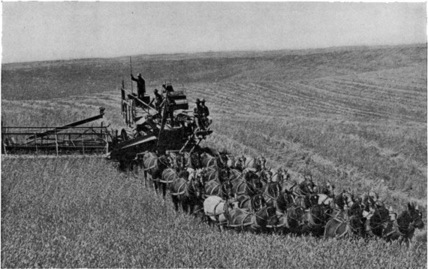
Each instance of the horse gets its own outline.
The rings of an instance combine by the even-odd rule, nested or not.
[[[324,205],[319,205],[317,204],[312,206],[304,212],[301,222],[301,234],[311,234],[314,236],[322,236],[324,232],[324,228],[329,218],[329,208]]]
[[[382,237],[383,233],[384,230],[390,218],[389,214],[389,210],[382,204],[376,203],[372,205],[366,205],[365,208],[369,207],[368,213],[366,213],[365,230],[366,234],[370,236]]]
[[[295,198],[294,198],[292,190],[283,189],[279,194],[276,200],[276,205],[278,214],[284,214],[284,213],[287,209],[288,208],[294,205],[295,205]]]
[[[328,196],[329,197],[334,197],[334,192],[335,186],[329,182],[326,182],[326,183],[318,187],[318,193],[320,194],[324,194]]]
[[[237,203],[237,207],[243,209],[253,212],[257,211],[266,206],[266,201],[263,196],[262,194],[257,194],[253,196],[243,195],[237,196],[235,200]]]
[[[248,230],[254,232],[263,232],[267,231],[266,227],[269,218],[275,214],[275,208],[271,205],[267,205],[261,209],[256,212],[249,212],[245,210],[235,207],[230,210],[227,206],[225,211],[225,215],[227,222],[227,227],[235,229],[239,231],[244,231]]]
[[[243,174],[236,169],[226,168],[222,170],[227,171],[227,175],[226,175],[229,181],[230,181],[240,178],[242,175]]]
[[[218,164],[220,167],[227,168],[231,168],[228,165],[230,160],[229,153],[225,150],[218,152],[217,155]]]
[[[166,189],[169,187],[169,186],[178,175],[177,171],[175,169],[171,168],[165,168],[167,169],[163,170],[161,178],[159,181],[161,184],[165,184],[162,186],[166,186],[165,190]],[[165,194],[166,190],[165,191],[163,194],[163,197],[165,197],[166,193]]]
[[[145,180],[147,180],[147,175],[149,174],[154,184],[155,190],[157,194],[161,187],[163,196],[165,198],[167,185],[161,182],[162,174],[165,169],[169,167],[170,163],[167,157],[163,155],[159,157],[153,152],[144,152],[142,159],[142,164],[144,175]]]
[[[257,174],[262,182],[264,186],[268,183],[272,181],[272,177],[273,173],[269,170],[260,170]]]
[[[183,154],[179,153],[172,153],[172,152],[168,154],[169,160],[170,160],[171,168],[173,168],[179,172],[180,171],[184,169],[185,165],[185,160]]]
[[[325,225],[324,238],[342,238],[347,236],[352,237],[360,237],[365,236],[364,225],[364,220],[365,216],[362,209],[362,205],[353,202],[349,204],[349,209],[339,209],[338,213],[333,211],[332,216]]]
[[[218,224],[221,231],[223,230],[223,226],[226,224],[225,209],[226,205],[228,207],[233,206],[233,203],[229,200],[225,200],[218,196],[209,196],[204,200],[203,204],[203,208],[206,219],[209,223],[214,223]]]
[[[200,159],[201,167],[218,167],[218,163],[217,158],[209,154],[209,153],[204,152],[200,154]]]
[[[236,158],[235,156],[228,154],[225,155],[226,158],[225,163],[226,167],[227,167],[231,169],[236,169],[239,161],[239,158]]]
[[[215,180],[209,180],[209,181],[205,183],[205,195],[208,196],[214,196],[212,195],[218,196],[224,199],[229,199],[233,197],[233,187],[230,181],[228,180],[224,180],[224,181],[220,183],[219,181]]]
[[[294,194],[294,203],[304,209],[308,209],[313,206],[318,204],[318,199],[319,199],[317,194],[312,194],[308,193],[304,195],[298,195]]]
[[[252,196],[260,192],[263,186],[263,185],[260,180],[260,179],[254,171],[250,170],[245,170],[247,171],[244,171],[241,177],[233,180],[231,182],[233,186],[233,193],[236,195],[246,194],[250,196]]]
[[[289,205],[283,215],[280,215],[279,220],[280,222],[284,223],[283,228],[283,233],[286,233],[301,234],[301,221],[303,214],[304,216],[305,211],[303,208],[294,204]]]
[[[259,158],[255,158],[248,156],[242,155],[240,158],[242,165],[243,170],[245,170],[247,168],[251,169],[255,169],[255,171],[261,171],[262,169],[262,164],[261,157]]]
[[[204,168],[203,169],[203,174],[205,183],[206,182],[212,180],[216,180],[220,183],[221,183],[225,180],[228,180],[230,176],[230,169],[226,168],[208,167]]]
[[[281,192],[281,187],[279,182],[271,182],[273,181],[266,183],[265,187],[264,185],[263,195],[267,203],[274,203],[278,198]]]
[[[400,243],[404,241],[408,245],[414,234],[416,228],[421,230],[424,226],[422,218],[422,214],[419,210],[418,206],[413,203],[407,203],[407,210],[403,211],[397,218],[395,214],[391,214],[392,216],[388,222],[382,236],[385,240],[389,242],[395,240],[400,240]]]
[[[354,203],[353,200],[352,196],[348,191],[344,190],[342,190],[342,191],[339,195],[335,195],[334,198],[334,203],[338,206],[340,210],[344,210],[346,206],[347,209],[348,208],[352,207],[353,203]]]
[[[244,157],[243,156],[235,158],[235,160],[233,168],[239,171],[239,172],[243,172],[245,168],[244,165]]]
[[[191,214],[200,212],[203,208],[203,202],[205,198],[205,189],[201,174],[200,175],[200,170],[198,170],[191,173],[190,174],[189,179],[189,183],[187,191],[188,194],[186,202],[189,210],[190,215]]]
[[[297,185],[294,189],[294,192],[296,196],[303,196],[307,194],[311,194],[314,193],[315,184],[312,179],[312,176],[305,176],[303,181]]]
[[[200,158],[198,153],[196,152],[188,153],[190,152],[184,152],[183,159],[184,157],[184,166],[186,167],[190,167],[194,169],[197,169],[202,168]]]
[[[183,212],[193,214],[195,205],[196,207],[200,205],[204,195],[203,183],[200,176],[196,176],[186,171],[184,171],[175,178],[171,184],[170,188],[170,192],[173,203],[176,211],[178,211],[180,203],[181,204]],[[193,172],[196,173],[196,171]]]
[[[286,169],[280,168],[275,172],[274,172],[271,178],[271,181],[275,182],[279,182],[282,186],[284,182],[284,181],[288,181],[290,179],[290,175]]]

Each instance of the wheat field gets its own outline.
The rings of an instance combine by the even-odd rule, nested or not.
[[[238,154],[264,155],[270,167],[286,167],[296,173],[309,170],[317,182],[332,181],[338,190],[349,188],[358,194],[373,189],[399,213],[410,200],[420,205],[426,219],[427,108],[426,69],[426,45],[384,47],[354,47],[317,50],[145,56],[133,56],[133,68],[145,76],[150,91],[166,80],[171,81],[176,89],[184,90],[191,101],[201,97],[206,99],[212,115],[214,134],[204,144]],[[427,265],[426,230],[418,232],[409,247],[377,241],[321,240],[316,238],[222,232],[187,215],[175,212],[169,199],[164,201],[142,183],[142,175],[119,173],[115,164],[96,157],[25,158],[2,156],[2,267],[202,267],[343,268],[423,268]],[[62,125],[97,114],[99,105],[106,107],[105,122],[115,129],[122,127],[119,87],[123,78],[129,89],[129,58],[120,58],[8,64],[2,66],[2,123],[12,126],[45,126]]]

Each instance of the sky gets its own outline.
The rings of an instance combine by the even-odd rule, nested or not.
[[[140,54],[153,54],[216,51],[297,49],[332,47],[336,46],[383,45],[426,43],[427,38],[426,21],[427,10],[425,2],[413,3],[393,3],[285,2],[2,2],[2,63],[80,58],[125,56]]]

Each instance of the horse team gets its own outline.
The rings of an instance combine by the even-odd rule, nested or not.
[[[190,153],[170,153],[159,156],[152,152],[146,152],[140,156],[138,163],[143,170],[145,183],[147,186],[149,175],[156,191],[165,197],[168,190],[176,211],[180,209],[190,214],[200,216],[209,223],[218,225],[220,229],[229,228],[241,231],[246,230],[256,232],[275,232],[284,234],[311,235],[328,238],[360,237],[364,238],[377,237],[390,241],[397,240],[408,242],[414,234],[416,228],[422,229],[424,225],[421,212],[416,204],[408,203],[404,211],[398,215],[385,205],[374,191],[358,196],[346,190],[336,193],[333,185],[328,182],[319,185],[315,184],[310,174],[303,174],[302,178],[293,178],[284,167],[276,170],[266,168],[266,161],[264,157],[233,156],[227,153],[207,148]]]

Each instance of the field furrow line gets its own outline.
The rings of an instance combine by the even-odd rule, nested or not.
[[[305,148],[302,144],[284,139],[278,139],[269,137],[270,140],[279,143],[286,143],[288,151],[299,153],[310,156],[312,161],[319,165],[332,171],[338,171],[342,175],[349,175],[349,171],[352,171],[352,176],[347,176],[349,181],[348,188],[351,184],[356,184],[355,180],[363,184],[367,190],[374,189],[382,190],[382,192],[387,196],[399,199],[399,200],[404,201],[415,202],[423,208],[427,208],[427,203],[426,199],[418,199],[410,196],[404,192],[397,190],[390,190],[382,179],[372,179],[363,172],[358,171],[358,167],[351,167],[350,165],[346,165],[346,167],[340,166],[322,156],[310,149]],[[271,151],[274,149],[265,145],[263,148],[267,150],[261,151],[249,145],[244,146],[251,148],[256,154],[273,155],[281,154],[281,150],[277,149],[277,153]],[[234,141],[240,145],[240,141],[235,140],[225,135],[217,133],[221,137],[220,141]],[[268,138],[265,133],[252,130],[252,135],[256,135],[264,138]],[[301,169],[305,169],[306,164],[300,163],[300,167],[298,166],[293,173],[297,174]],[[277,167],[284,165],[269,158],[269,163],[273,163]],[[336,183],[343,182],[343,178],[337,178],[333,179]]]
[[[310,95],[296,94],[300,91],[298,89],[305,88],[310,90],[311,86],[305,85],[301,85],[296,82],[291,82],[293,83],[288,83],[283,86],[282,89],[287,88],[285,89],[290,90],[294,88],[289,86],[293,86],[297,89],[292,92],[294,95],[299,97],[307,101],[306,106],[309,107],[315,107],[320,105],[323,106],[330,107],[333,114],[344,114],[337,111],[343,112],[352,116],[360,115],[358,116],[366,116],[383,118],[386,116],[383,114],[364,110],[357,108],[353,108],[349,106],[344,105],[343,102],[334,100],[332,98],[328,98],[324,97],[327,101],[322,101],[321,98],[309,96]],[[282,87],[280,86],[274,86],[277,87]]]
[[[359,107],[370,107],[366,109],[373,109],[379,111],[386,112],[383,114],[388,115],[387,111],[392,111],[390,113],[401,117],[405,113],[412,114],[416,111],[413,109],[419,108],[419,111],[423,112],[425,108],[420,98],[407,98],[403,100],[402,98],[397,98],[393,99],[393,96],[386,94],[382,96],[375,93],[367,92],[366,93],[367,89],[364,89],[364,95],[362,95],[362,92],[358,93],[355,91],[359,91],[362,89],[359,89],[348,91],[349,88],[341,88],[339,91],[336,85],[334,87],[327,85],[323,83],[312,83],[307,85],[310,87],[314,87],[322,91],[326,91],[327,94],[331,94],[333,96],[332,100],[337,97],[335,95],[343,97],[343,99],[337,99],[339,100],[351,100],[355,105],[360,104]]]
[[[384,86],[376,84],[375,81],[370,81],[366,79],[354,78],[349,78],[349,79],[341,77],[327,77],[322,79],[323,80],[328,80],[341,85],[359,86],[376,89],[375,93],[376,92],[380,91],[381,92],[385,92],[389,94],[393,94],[404,97],[413,98],[417,98],[426,95],[421,92],[417,92],[406,89],[388,86],[386,85]]]
[[[345,87],[341,87],[341,89],[351,96],[359,96],[365,98],[368,102],[373,101],[391,103],[391,101],[395,104],[399,104],[405,101],[407,105],[416,106],[421,106],[422,104],[421,100],[426,99],[426,94],[421,93],[417,92],[414,95],[412,92],[403,90],[404,91],[396,91],[390,90],[386,87],[379,86],[375,86],[370,84],[357,82],[353,81],[347,81],[328,78],[329,79],[324,79],[324,81],[328,80],[335,84],[340,85],[340,86],[345,85]],[[335,88],[333,87],[332,91],[335,91]],[[321,86],[321,85],[317,83],[317,86]],[[326,85],[323,87],[327,87],[330,85]]]
[[[349,107],[349,109],[353,110],[355,114],[365,115],[367,116],[385,118],[390,118],[403,120],[403,119],[411,121],[418,121],[418,119],[405,115],[399,114],[398,115],[384,112],[385,113],[380,112],[385,110],[378,111],[374,111],[366,109],[360,108],[361,106],[357,105],[359,104],[354,103],[354,106],[358,108],[353,108]],[[314,86],[307,85],[296,83],[298,82],[293,83],[297,85],[296,86],[300,85],[300,86],[309,88],[310,89],[322,91],[327,91]],[[339,102],[344,103],[339,100],[334,99],[330,99],[331,102],[336,104],[339,105]],[[347,102],[350,99],[346,99]]]

